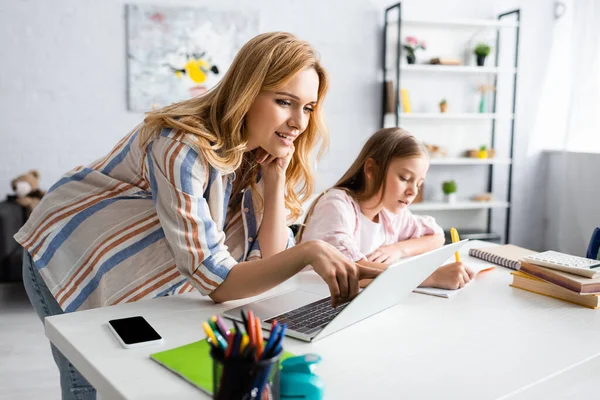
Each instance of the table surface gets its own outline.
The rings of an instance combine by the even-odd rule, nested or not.
[[[600,331],[600,314],[596,311],[510,287],[512,279],[509,269],[497,266],[494,270],[482,273],[460,293],[448,299],[413,293],[402,303],[312,344],[286,337],[284,344],[287,350],[296,354],[317,353],[324,358],[315,371],[326,381],[326,399],[368,398],[377,392],[377,399],[406,397],[415,398],[497,399],[502,398],[564,398],[574,393],[581,395],[596,395],[593,370],[600,369],[600,341],[596,340]],[[103,399],[189,399],[210,398],[201,391],[148,358],[150,354],[205,338],[201,323],[213,315],[256,299],[295,287],[326,294],[328,289],[314,272],[303,272],[284,284],[260,296],[218,305],[198,294],[167,297],[55,316],[46,319],[46,335],[97,389]],[[108,329],[107,320],[142,314],[164,338],[163,345],[130,349],[123,349]],[[493,246],[487,242],[471,241],[461,251],[465,264],[485,263],[467,255],[469,247]]]

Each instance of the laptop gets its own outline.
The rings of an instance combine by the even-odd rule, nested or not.
[[[399,303],[468,241],[466,239],[414,257],[403,259],[391,265],[379,275],[350,302],[342,304],[335,308],[331,306],[330,297],[297,288],[226,311],[223,316],[233,320],[241,321],[241,310],[246,312],[250,309],[262,322],[263,329],[269,329],[273,320],[287,324],[285,335],[309,342],[321,339],[391,307]]]

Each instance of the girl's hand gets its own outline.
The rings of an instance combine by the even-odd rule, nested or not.
[[[421,286],[434,287],[453,290],[462,288],[463,287],[470,282],[474,275],[474,273],[471,269],[460,262],[450,263],[439,268],[422,283]]]
[[[310,247],[308,253],[307,261],[328,285],[331,295],[332,306],[335,307],[340,304],[352,300],[359,292],[359,281],[362,279],[372,279],[379,275],[383,270],[360,265],[350,260],[331,245],[321,240],[314,240],[307,242]]]
[[[380,247],[367,256],[367,260],[371,262],[386,263],[392,263],[406,256],[402,248],[401,243],[394,243],[396,244],[386,245]]]
[[[267,181],[278,178],[285,177],[285,174],[295,150],[293,143],[290,150],[286,156],[281,158],[274,157],[262,148],[257,148],[255,155],[257,163],[261,166],[263,176]]]

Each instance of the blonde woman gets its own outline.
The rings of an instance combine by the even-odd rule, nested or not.
[[[24,257],[24,281],[29,296],[40,317],[197,290],[217,302],[257,295],[283,282],[310,264],[329,286],[334,304],[351,299],[359,292],[359,278],[377,276],[378,270],[357,266],[324,241],[312,241],[296,247],[286,225],[287,214],[292,219],[299,215],[301,202],[312,193],[314,182],[310,156],[317,144],[326,145],[327,135],[322,121],[321,108],[327,89],[327,75],[310,45],[287,33],[276,32],[258,35],[241,49],[221,82],[208,94],[148,113],[143,123],[119,142],[107,156],[86,167],[79,167],[68,173],[54,185],[15,238],[26,250]],[[95,398],[95,391],[54,347],[53,352],[60,371],[63,398]]]

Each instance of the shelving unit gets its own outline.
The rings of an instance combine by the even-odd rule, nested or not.
[[[457,66],[435,65],[410,64],[402,66],[402,70],[408,72],[416,72],[439,73],[448,73],[471,74],[490,74],[511,73],[515,73],[517,69],[511,68],[483,67],[473,66],[462,66],[464,65]]]
[[[420,19],[402,18],[402,3],[397,3],[386,9],[383,33],[383,53],[382,68],[383,82],[381,127],[401,126],[401,121],[414,121],[426,124],[437,124],[442,127],[446,124],[475,124],[490,123],[492,129],[485,134],[492,136],[488,143],[491,148],[496,148],[496,140],[508,140],[504,144],[508,153],[502,157],[486,159],[478,159],[462,157],[431,158],[430,176],[441,168],[486,168],[487,192],[494,193],[494,168],[507,168],[507,178],[506,199],[484,202],[462,200],[452,203],[429,201],[413,204],[409,208],[415,212],[434,211],[438,212],[459,210],[486,211],[486,228],[480,230],[464,229],[461,236],[486,240],[503,238],[504,242],[509,242],[512,183],[515,123],[514,119],[518,65],[520,9],[498,15],[496,20],[474,19]],[[512,78],[512,96],[511,112],[497,113],[497,89],[493,93],[491,111],[487,113],[469,113],[462,112],[440,113],[428,112],[402,113],[400,107],[400,101],[398,93],[404,79],[409,80],[422,75],[457,81],[471,77],[484,76],[488,79],[493,79],[493,86],[498,89],[498,76]],[[489,29],[495,30],[496,36],[494,66],[407,64],[401,64],[403,28],[408,28],[447,29],[458,30],[473,29],[477,31]],[[514,58],[514,66],[499,66],[500,31],[504,29],[515,29]],[[503,229],[503,235],[492,231],[492,213],[496,209],[506,213]],[[386,85],[387,81],[392,81],[394,90],[394,114],[386,113]],[[395,53],[395,61],[390,68],[390,53]],[[501,129],[501,125],[510,125],[510,129]],[[516,17],[511,21],[509,16]]]
[[[435,210],[439,211],[444,210],[467,210],[482,209],[505,208],[509,208],[509,203],[497,201],[484,202],[470,201],[457,201],[453,203],[439,202],[426,202],[411,204],[409,207],[411,211],[431,211]]]

